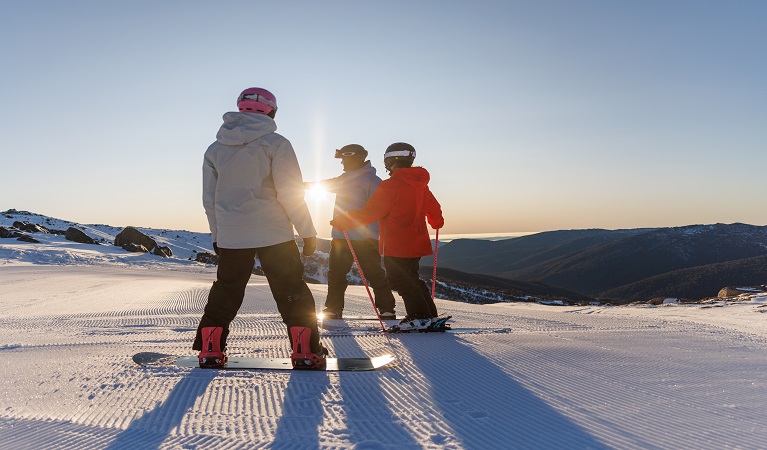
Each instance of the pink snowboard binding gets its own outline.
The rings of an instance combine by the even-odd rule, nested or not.
[[[296,326],[290,328],[291,339],[293,344],[293,352],[291,356],[292,365],[294,369],[322,369],[326,363],[325,353],[323,350],[320,355],[311,352],[311,329],[307,327],[300,327]]]
[[[221,342],[221,338],[223,331],[223,327],[204,327],[201,331],[202,334],[203,348],[198,357],[199,361],[199,366],[202,368],[219,368],[224,366],[227,361],[227,356],[220,346]]]

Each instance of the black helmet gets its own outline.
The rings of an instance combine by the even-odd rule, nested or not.
[[[386,150],[384,156],[384,164],[387,169],[396,163],[405,163],[400,166],[407,167],[412,165],[416,156],[416,149],[411,145],[403,142],[399,142],[390,145]]]
[[[344,146],[340,149],[335,149],[335,158],[358,157],[363,159],[367,157],[368,153],[361,145],[355,144],[351,144]]]

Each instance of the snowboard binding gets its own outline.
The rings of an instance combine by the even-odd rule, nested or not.
[[[225,352],[221,347],[221,339],[223,331],[223,327],[205,327],[201,329],[203,345],[203,349],[198,355],[199,365],[202,368],[219,368],[224,366],[228,360]]]
[[[294,326],[290,328],[290,334],[293,347],[292,349],[291,362],[294,369],[322,369],[326,363],[327,350],[321,346],[320,354],[313,353],[311,350],[311,336],[312,330],[307,327]]]

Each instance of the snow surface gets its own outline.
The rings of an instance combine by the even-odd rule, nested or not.
[[[323,341],[335,356],[372,356],[394,351],[399,363],[393,368],[372,372],[230,372],[172,367],[141,368],[130,361],[134,352],[151,351],[187,355],[210,285],[215,278],[215,268],[183,259],[126,253],[114,246],[94,246],[51,239],[38,245],[0,238],[0,341],[2,398],[0,405],[0,448],[23,449],[70,448],[94,449],[195,448],[355,448],[359,449],[414,448],[622,448],[758,449],[767,447],[767,293],[747,293],[737,298],[694,305],[672,303],[656,306],[549,306],[531,303],[468,304],[437,299],[439,311],[453,316],[455,328],[480,328],[452,334],[383,335],[375,332],[343,333],[324,331]],[[288,340],[264,277],[252,276],[241,312],[233,323],[229,354],[274,357],[289,357]],[[346,302],[347,314],[373,314],[364,286],[350,286]],[[320,309],[327,286],[310,285]],[[347,322],[352,329],[369,327],[371,322]]]

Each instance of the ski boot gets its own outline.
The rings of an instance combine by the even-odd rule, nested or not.
[[[199,365],[202,368],[221,368],[227,363],[227,355],[221,347],[221,339],[223,331],[223,327],[205,327],[201,329],[203,345],[203,349],[198,355]]]
[[[388,331],[396,333],[406,332],[425,331],[431,326],[432,322],[432,318],[418,318],[410,316],[406,316],[398,324],[391,327]]]
[[[415,318],[407,316],[397,325],[391,327],[388,331],[393,333],[414,332],[443,332],[450,329],[450,326],[446,323],[452,316],[425,318]]]
[[[391,311],[379,311],[379,315],[382,321],[383,320],[395,320],[396,318],[396,314],[394,310],[389,310]]]
[[[434,332],[443,332],[451,329],[451,326],[446,322],[453,316],[446,316],[444,317],[440,317],[432,318],[432,322],[427,331]]]
[[[326,363],[327,350],[320,345],[320,350],[319,354],[311,352],[311,336],[312,330],[307,327],[294,326],[290,328],[291,340],[293,344],[293,352],[291,356],[292,365],[294,369],[322,369]]]

